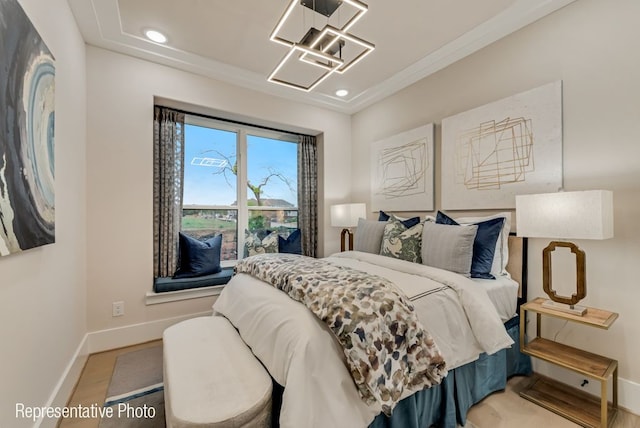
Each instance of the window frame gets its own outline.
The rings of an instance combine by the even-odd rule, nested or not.
[[[216,130],[232,132],[236,133],[236,160],[238,164],[238,172],[236,176],[236,183],[237,205],[198,205],[188,206],[187,209],[237,210],[237,245],[236,250],[237,256],[235,260],[221,260],[221,267],[231,267],[244,257],[244,251],[245,237],[244,230],[249,228],[249,211],[295,211],[299,213],[299,201],[297,196],[294,207],[271,207],[261,206],[249,207],[248,202],[248,191],[247,187],[248,171],[247,163],[248,155],[248,136],[252,136],[288,142],[299,145],[298,135],[290,132],[263,128],[259,126],[242,123],[238,123],[191,113],[185,113],[185,126],[198,126]],[[182,210],[186,207],[183,201]],[[185,138],[185,148],[188,143]]]

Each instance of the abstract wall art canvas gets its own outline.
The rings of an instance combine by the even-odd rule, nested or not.
[[[429,211],[434,209],[434,124],[428,124],[376,142],[373,146],[371,162],[371,199],[373,211],[383,210],[388,211]]]
[[[0,252],[2,256],[55,242],[54,165],[54,126],[55,62],[54,57],[21,7],[16,0],[0,0]]]
[[[515,195],[520,194],[556,192],[562,187],[562,81],[558,81],[443,119],[442,126],[442,208],[451,210],[462,209],[515,209]]]

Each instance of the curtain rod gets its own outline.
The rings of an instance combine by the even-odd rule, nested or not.
[[[158,104],[154,104],[155,107],[160,107],[170,109],[183,114],[195,116],[210,119],[251,127],[277,132],[287,133],[293,135],[307,137],[316,137],[311,135],[284,130],[260,125],[253,124],[245,122],[229,119],[221,118],[201,113],[197,113],[176,108],[164,106]]]

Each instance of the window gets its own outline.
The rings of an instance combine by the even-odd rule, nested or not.
[[[298,227],[298,200],[297,187],[298,150],[296,135],[229,123],[201,117],[186,115],[184,137],[184,167],[182,232],[191,236],[203,240],[221,232],[223,239],[221,261],[228,265],[243,256],[244,238],[245,229],[251,232],[266,230],[277,230],[285,235]]]

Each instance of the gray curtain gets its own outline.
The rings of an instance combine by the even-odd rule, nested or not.
[[[184,114],[167,108],[155,106],[154,111],[154,181],[153,185],[154,199],[154,277],[161,277],[172,276],[176,270],[178,258],[178,236],[181,226],[184,164]]]
[[[318,176],[317,173],[317,155],[316,138],[312,136],[300,136],[298,148],[298,201],[299,205],[298,218],[298,225],[301,230],[302,244],[302,251],[304,255],[316,257],[317,251],[318,228],[317,189]]]

